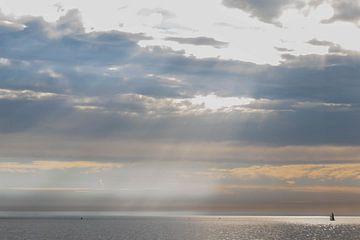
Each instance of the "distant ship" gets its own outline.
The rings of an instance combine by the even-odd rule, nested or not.
[[[330,221],[335,221],[335,217],[333,211],[330,215]]]

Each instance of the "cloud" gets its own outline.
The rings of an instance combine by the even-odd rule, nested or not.
[[[17,100],[21,99],[24,100],[37,100],[54,98],[59,96],[61,96],[55,93],[43,92],[39,92],[28,90],[16,90],[4,89],[0,89],[0,99]]]
[[[50,34],[55,37],[59,37],[61,35],[59,34],[64,35],[77,34],[84,33],[85,30],[82,23],[80,13],[78,10],[74,9],[69,11],[65,14],[66,15],[60,17],[56,22],[55,27],[56,31],[51,31],[50,29]]]
[[[275,49],[281,52],[291,52],[295,50],[292,49],[285,48],[279,47],[275,47]]]
[[[38,73],[44,74],[51,78],[56,78],[54,79],[58,78],[61,78],[62,76],[62,75],[58,73],[51,69],[44,69],[46,70],[42,70]]]
[[[191,38],[177,37],[168,37],[164,40],[179,42],[178,43],[184,44],[188,44],[202,46],[211,46],[217,48],[223,48],[228,46],[228,43],[216,40],[214,38],[204,37],[195,37]]]
[[[335,179],[339,180],[344,179],[360,179],[360,164],[356,163],[351,164],[315,164],[281,165],[272,166],[270,165],[264,165],[245,167],[236,168],[227,170],[218,170],[221,172],[242,178],[270,177],[282,180],[294,180],[306,178],[311,179]]]
[[[234,111],[251,111],[252,109],[248,107],[251,102],[255,101],[255,99],[248,98],[226,97],[218,96],[212,93],[208,95],[195,95],[194,97],[180,98],[159,98],[138,94],[120,94],[116,96],[113,101],[119,106],[120,103],[124,106],[123,110],[127,109],[129,114],[135,116],[141,114],[144,116],[153,116],[164,117],[169,116],[202,115],[212,113],[222,113]],[[115,108],[114,111],[118,111],[118,108]],[[111,109],[107,108],[107,112]]]
[[[334,43],[327,41],[323,41],[315,39],[312,39],[307,42],[307,43],[317,46],[330,46],[334,45]]]
[[[115,31],[85,32],[79,11],[72,10],[53,23],[37,17],[2,17],[0,25],[0,172],[7,181],[0,184],[0,188],[15,194],[30,196],[26,198],[12,197],[1,204],[6,208],[26,206],[41,209],[73,209],[86,203],[89,209],[119,209],[119,201],[124,209],[137,209],[147,198],[156,199],[145,206],[166,204],[157,200],[165,196],[169,198],[169,209],[180,207],[219,209],[228,202],[234,201],[225,209],[239,209],[239,202],[257,207],[266,202],[280,202],[289,197],[296,203],[300,199],[316,200],[322,194],[345,194],[359,193],[359,189],[350,187],[359,180],[360,132],[358,121],[360,115],[358,86],[360,58],[358,53],[346,50],[336,43],[322,38],[308,38],[312,48],[328,48],[328,55],[300,55],[288,48],[271,49],[287,54],[279,65],[275,66],[215,58],[200,59],[162,46],[141,47],[141,41],[152,39],[144,33],[130,33]],[[263,21],[275,24],[284,9],[298,7],[287,1],[270,1],[263,4],[259,1],[226,1],[231,5],[245,10]],[[228,52],[227,43],[208,37],[178,37],[165,40],[197,46],[212,46]],[[151,9],[141,13],[158,16],[161,21],[173,19],[174,15],[162,9]],[[183,198],[192,197],[201,199],[187,204],[171,205],[179,196]],[[224,197],[213,189],[218,186],[230,189]],[[332,188],[324,185],[333,183],[344,185]],[[71,195],[77,197],[74,202],[65,199]],[[60,208],[62,199],[68,201]],[[58,201],[49,201],[53,197]]]
[[[295,181],[287,181],[288,185],[231,185],[220,185],[219,190],[225,193],[232,194],[237,191],[251,190],[256,191],[277,191],[275,192],[284,191],[289,192],[310,193],[340,193],[360,194],[360,188],[355,186],[350,186],[336,185],[332,186],[320,185],[313,185],[309,186],[303,185],[295,185],[291,182]]]
[[[150,9],[146,8],[142,8],[138,13],[139,15],[148,16],[154,14],[160,14],[165,20],[167,19],[176,17],[176,15],[172,12],[168,10],[160,8]]]
[[[312,39],[307,42],[308,43],[315,46],[323,46],[328,47],[328,52],[331,54],[338,54],[348,56],[355,55],[359,55],[359,52],[355,51],[349,50],[344,49],[341,45],[333,43],[333,42],[317,40],[318,39]]]
[[[56,170],[77,169],[83,169],[96,170],[94,171],[109,169],[119,168],[123,167],[123,164],[117,163],[98,162],[82,161],[44,161],[41,160],[37,161],[33,161],[30,163],[8,162],[0,162],[0,171],[17,172],[41,171],[50,170]]]
[[[7,66],[11,65],[11,61],[9,59],[5,58],[0,58],[0,66]]]
[[[171,139],[181,141],[231,141],[259,145],[273,145],[346,144],[359,145],[360,130],[357,126],[359,95],[355,88],[359,74],[360,59],[358,55],[344,52],[340,54],[292,56],[278,66],[260,65],[238,61],[224,60],[215,58],[205,59],[184,56],[184,52],[178,52],[162,47],[140,47],[137,43],[147,36],[114,31],[85,33],[80,27],[65,24],[64,19],[60,23],[49,23],[40,18],[27,17],[16,19],[17,23],[27,26],[23,29],[1,27],[0,45],[2,57],[12,63],[0,67],[1,89],[0,109],[4,113],[0,121],[0,132],[5,133],[41,132],[45,135],[55,134],[97,138],[112,137],[132,139]],[[337,45],[311,40],[310,44],[322,44],[334,49]],[[78,17],[76,11],[64,18],[74,19]]]
[[[89,192],[100,191],[104,191],[104,189],[98,188],[85,188],[67,187],[9,187],[11,188],[1,189],[0,190],[12,191],[29,192],[73,192],[78,193]]]
[[[298,8],[304,5],[303,1],[279,0],[223,0],[223,4],[228,7],[233,8],[237,8],[249,12],[253,16],[264,22],[270,23],[274,23],[278,24],[276,21],[277,19],[287,7],[296,7]]]
[[[2,28],[1,33],[0,47],[3,49],[2,54],[3,57],[7,56],[11,59],[20,59],[24,61],[52,61],[65,63],[85,63],[90,60],[105,64],[110,61],[125,59],[136,46],[136,42],[140,39],[147,39],[143,34],[129,34],[118,32],[94,33],[84,34],[80,21],[77,17],[77,12],[70,12],[58,20],[55,25],[46,22],[42,19],[33,17],[23,18],[17,21],[27,27],[21,30],[16,29]],[[97,58],[93,58],[93,54],[97,54]],[[22,44],[25,40],[28,44]],[[17,46],[20,48],[13,48]],[[77,54],[72,53],[77,52]]]
[[[346,0],[334,0],[330,2],[332,3],[331,4],[334,9],[334,14],[331,18],[323,20],[322,23],[332,23],[338,21],[352,22],[358,25],[359,24],[360,16],[360,4],[358,1]]]
[[[281,26],[281,24],[278,20],[285,10],[290,9],[295,9],[299,10],[312,8],[317,7],[322,4],[329,4],[334,10],[334,14],[331,18],[322,20],[321,23],[332,23],[338,21],[352,22],[358,25],[360,18],[360,4],[358,1],[346,0],[297,0],[295,1],[285,0],[224,0],[221,2],[226,6],[232,8],[237,8],[249,13],[252,16],[257,18],[261,21]]]

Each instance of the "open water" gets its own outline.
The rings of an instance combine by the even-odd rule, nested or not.
[[[238,240],[242,239],[247,240],[274,239],[278,240],[285,239],[340,239],[345,240],[360,239],[360,218],[352,217],[337,217],[336,222],[330,222],[328,217],[206,217],[129,217],[123,216],[103,217],[85,217],[82,219],[77,216],[68,217],[64,216],[62,217],[6,217],[0,218],[0,239],[3,240]]]

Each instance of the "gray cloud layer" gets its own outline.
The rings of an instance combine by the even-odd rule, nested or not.
[[[46,135],[55,134],[98,137],[110,137],[141,139],[171,139],[201,141],[235,141],[256,144],[274,144],[278,145],[297,144],[359,144],[360,132],[357,122],[359,115],[358,101],[359,56],[355,55],[339,55],[290,57],[280,66],[258,65],[244,62],[186,57],[181,53],[158,47],[140,48],[136,42],[147,37],[142,34],[132,34],[114,31],[108,32],[84,33],[76,11],[71,11],[53,25],[39,18],[24,18],[16,21],[17,26],[25,24],[25,28],[0,26],[0,39],[1,57],[6,64],[0,65],[0,106],[3,113],[0,128],[1,133],[20,133],[24,131],[41,131]],[[194,106],[189,101],[196,95],[214,94],[225,97],[245,97],[253,99],[252,103],[230,112],[220,111],[210,112],[202,106]],[[329,43],[313,40],[311,44],[334,46]]]

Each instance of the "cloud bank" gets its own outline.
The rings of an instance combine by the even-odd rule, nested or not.
[[[216,58],[199,58],[162,46],[141,46],[140,41],[154,39],[143,32],[133,33],[117,31],[85,31],[79,11],[71,10],[54,22],[49,22],[40,17],[1,17],[0,32],[0,128],[1,174],[9,181],[0,186],[6,193],[7,199],[0,208],[12,209],[11,200],[23,191],[30,192],[72,192],[65,196],[72,200],[56,207],[63,209],[77,209],[81,200],[87,199],[84,209],[98,209],[102,207],[97,201],[99,188],[107,202],[106,209],[138,209],[142,199],[149,198],[149,205],[143,209],[185,209],[198,210],[199,202],[205,202],[204,209],[240,209],[232,199],[231,194],[251,209],[263,204],[264,195],[259,189],[276,189],[277,193],[292,194],[288,185],[297,186],[299,191],[306,192],[307,199],[316,200],[311,194],[315,191],[309,187],[315,181],[324,192],[338,196],[338,189],[330,189],[329,184],[348,186],[345,199],[338,200],[344,205],[359,197],[359,190],[352,187],[359,179],[359,146],[360,142],[358,81],[360,60],[358,52],[350,51],[331,41],[324,39],[308,39],[307,46],[328,49],[327,54],[295,55],[288,49],[278,48],[283,54],[281,63],[277,66]],[[275,23],[280,16],[282,9],[302,6],[286,1],[271,1],[273,8],[264,8],[260,1],[223,1],[227,6],[244,9],[263,21]],[[168,37],[167,40],[194,46],[204,46],[226,49],[227,43],[208,37]],[[27,196],[37,208],[55,196],[45,194],[39,197],[35,194]],[[159,14],[166,18],[172,18],[176,15],[157,8],[140,12],[145,15]],[[14,208],[30,209],[25,200],[14,203]],[[170,204],[180,196],[188,198],[183,205]],[[344,14],[335,11],[336,20],[345,19]],[[250,191],[249,197],[240,196],[239,190]],[[279,202],[274,193],[267,202]],[[56,208],[55,202],[43,207],[47,209]],[[78,195],[78,191],[86,191],[88,195]],[[328,184],[321,183],[321,179],[328,180]],[[349,21],[357,18],[349,16]]]

